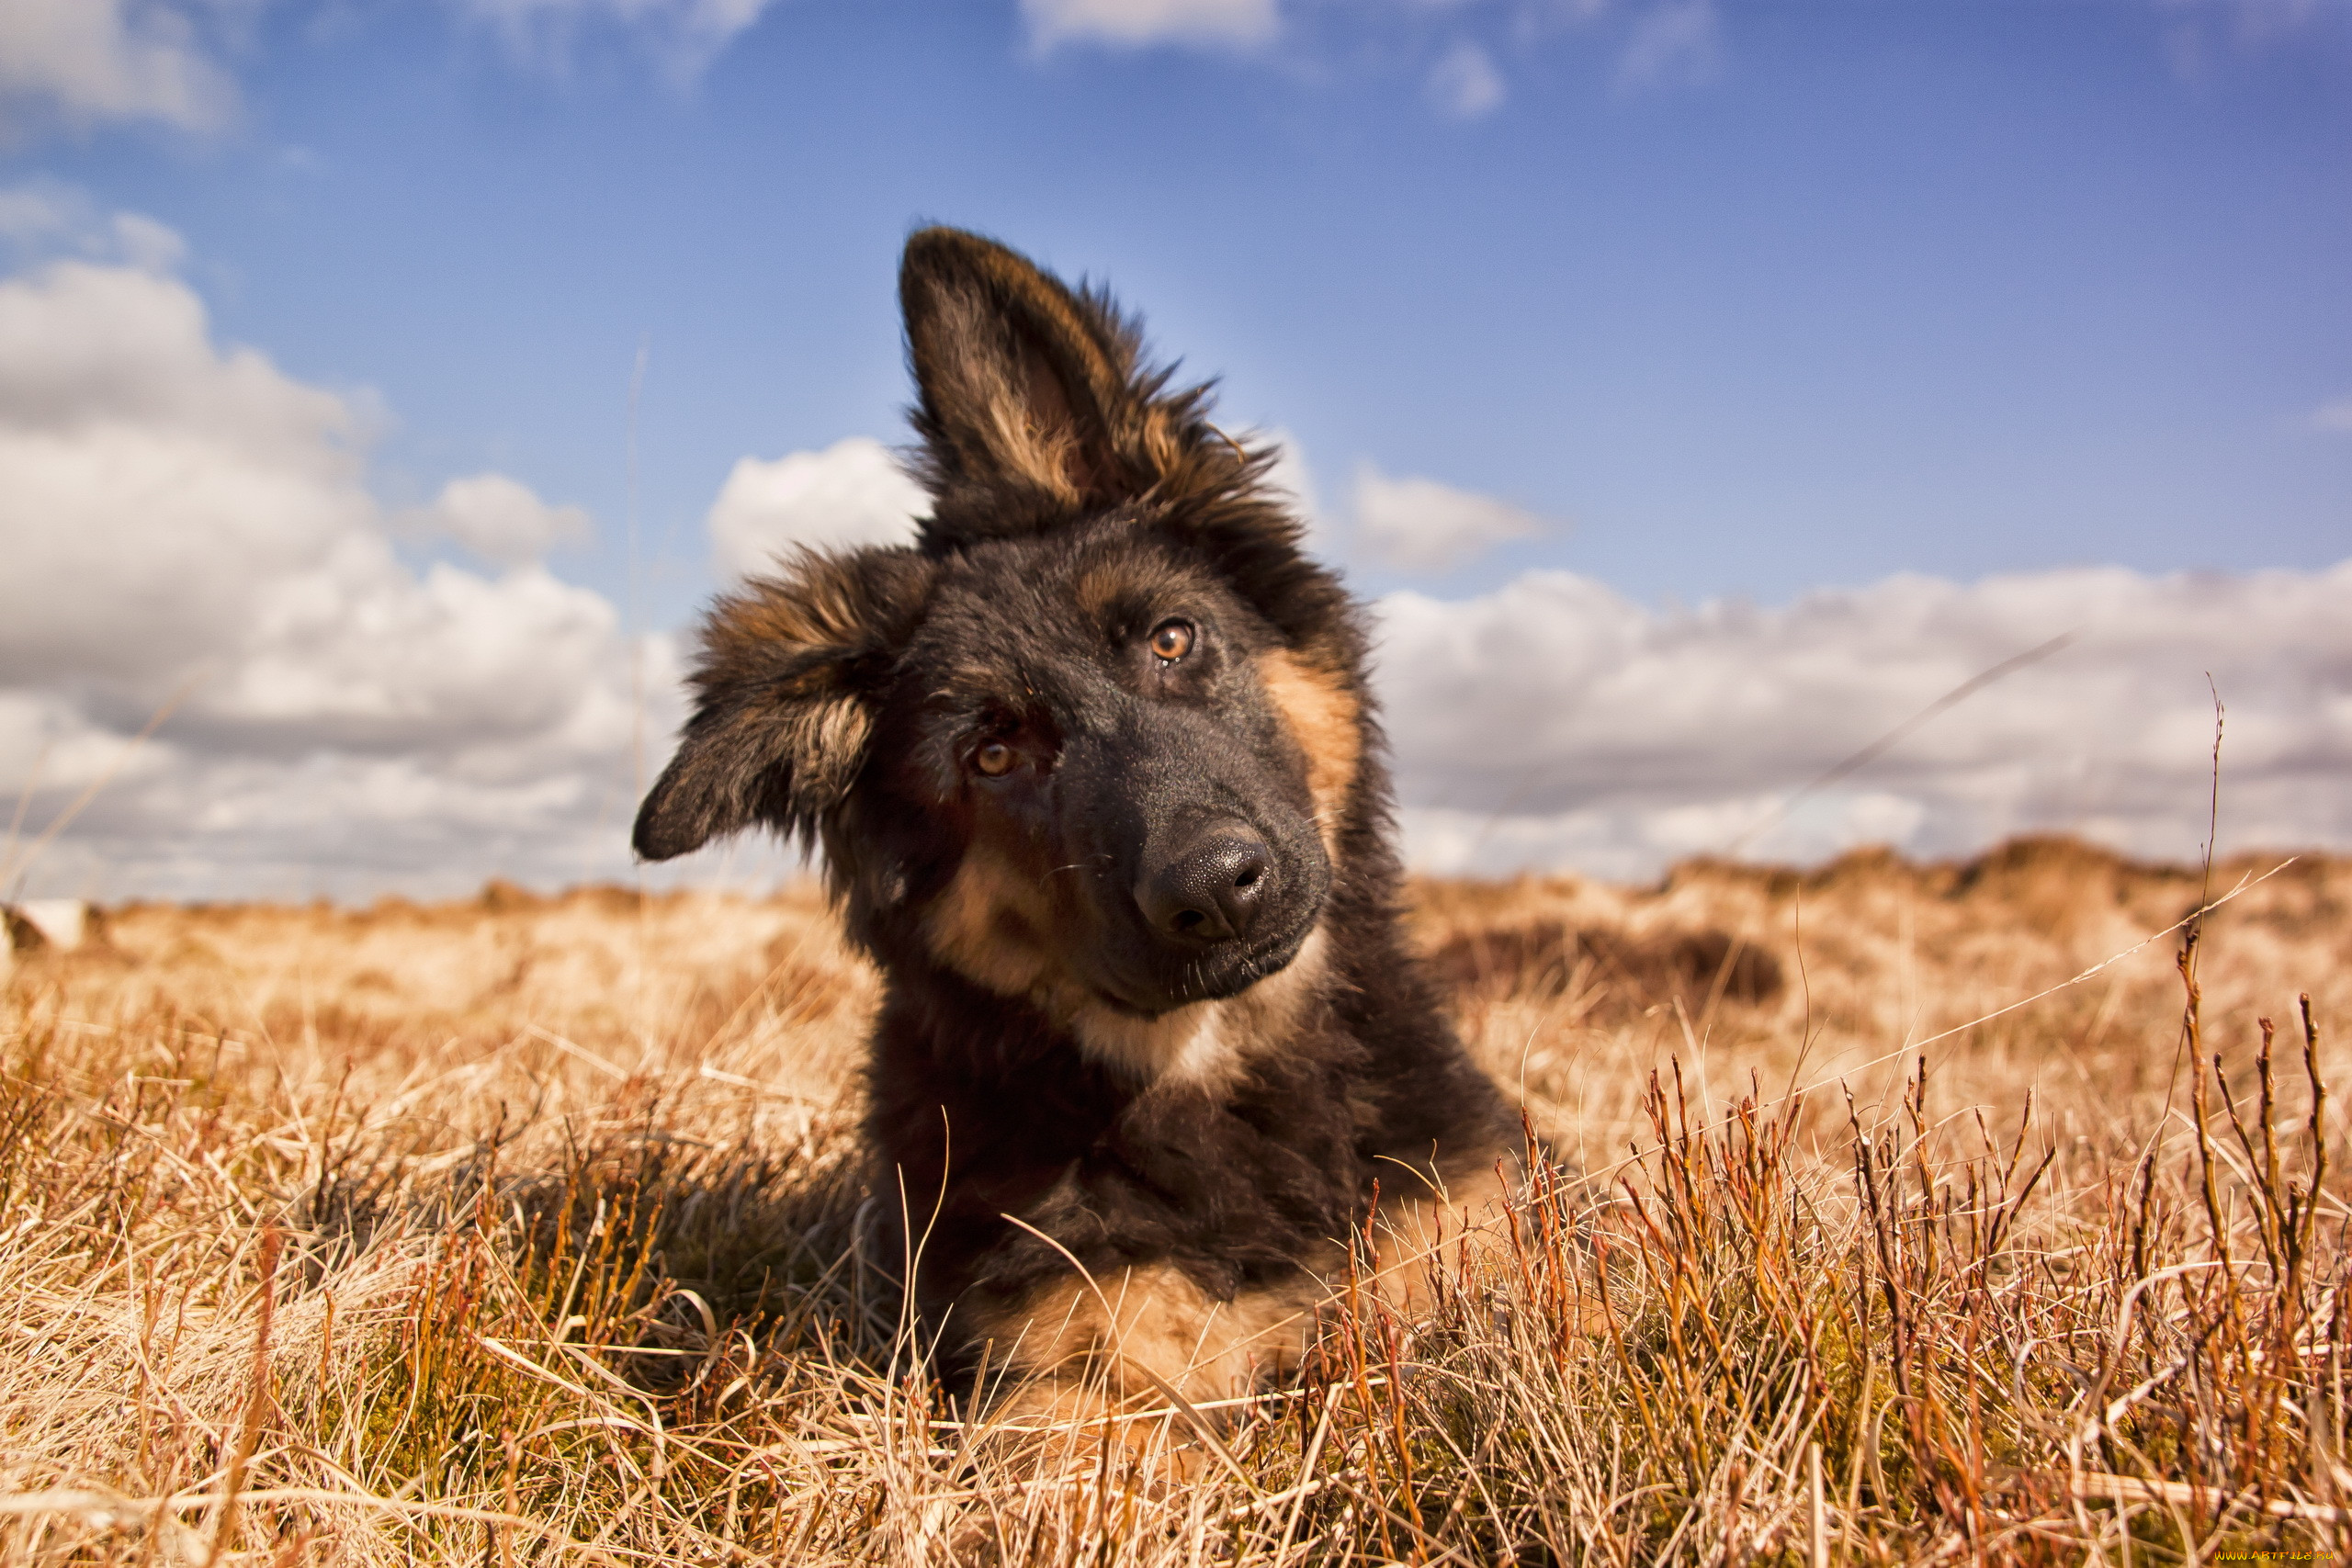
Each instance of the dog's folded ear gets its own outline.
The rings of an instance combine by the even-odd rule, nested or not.
[[[704,624],[702,651],[690,679],[697,698],[675,754],[640,807],[632,838],[639,855],[657,862],[687,853],[715,838],[759,823],[807,840],[846,795],[865,761],[876,691],[921,610],[935,567],[910,548],[869,548],[841,556],[803,551],[782,576],[756,580],[716,603]]]

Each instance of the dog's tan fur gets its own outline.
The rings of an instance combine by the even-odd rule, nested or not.
[[[934,498],[933,529],[969,528],[987,535],[1084,513],[1148,492],[1164,502],[1190,502],[1210,509],[1240,500],[1263,460],[1206,423],[1204,391],[1139,397],[1141,334],[1098,293],[1070,292],[1017,256],[974,236],[931,229],[910,244],[924,276],[952,274],[957,287],[904,291],[909,349],[920,393],[914,423],[926,439],[919,471]]]
[[[1199,1002],[1148,1020],[1114,1010],[1077,982],[1055,958],[1057,917],[1039,868],[1026,863],[1014,849],[981,840],[974,843],[930,917],[925,932],[933,953],[960,974],[999,995],[1027,1000],[1072,1034],[1094,1058],[1120,1067],[1140,1082],[1167,1077],[1205,1086],[1218,1085],[1254,1053],[1278,1048],[1325,977],[1329,944],[1320,927],[1310,934],[1294,960],[1281,971],[1233,998]]]
[[[1217,1082],[1255,1051],[1276,1048],[1324,976],[1327,942],[1319,928],[1285,969],[1234,998],[1179,1008],[1156,1019],[1141,1019],[1109,1009],[1072,978],[1056,958],[1062,918],[1049,880],[1055,871],[1016,844],[977,838],[927,919],[926,936],[933,952],[954,970],[998,995],[1027,1000],[1071,1032],[1092,1055],[1147,1081],[1168,1073],[1195,1082]],[[1285,650],[1260,654],[1256,665],[1269,699],[1304,757],[1318,832],[1332,853],[1363,754],[1362,705],[1339,676]]]
[[[1030,1298],[978,1319],[979,1335],[992,1343],[989,1360],[1015,1385],[1005,1415],[1017,1425],[1091,1422],[1147,1407],[1166,1410],[1170,1393],[1195,1404],[1245,1393],[1296,1368],[1314,1337],[1316,1314],[1348,1279],[1347,1251],[1336,1243],[1284,1287],[1218,1301],[1172,1267],[1159,1265],[1057,1281]],[[1442,1189],[1384,1201],[1371,1224],[1366,1277],[1381,1301],[1409,1317],[1427,1313],[1444,1286],[1498,1266],[1506,1253],[1514,1219],[1509,1185],[1496,1170],[1463,1171]],[[1140,1434],[1122,1431],[1115,1440],[1132,1444]]]
[[[1054,959],[1054,933],[1058,919],[1043,882],[1044,869],[1016,847],[977,837],[926,919],[926,936],[935,954],[961,975],[1000,996],[1035,999],[1047,1005],[1069,984]]]
[[[1368,626],[1337,576],[1304,554],[1304,525],[1269,478],[1277,454],[1212,424],[1206,387],[1175,388],[1111,303],[974,234],[928,229],[910,237],[899,284],[916,387],[914,472],[932,500],[911,544],[802,558],[719,604],[708,624],[687,735],[639,815],[639,851],[663,859],[756,821],[820,841],[851,931],[884,970],[872,1041],[867,1124],[881,1167],[940,1200],[910,1288],[958,1368],[993,1367],[1016,1409],[1107,1414],[1136,1398],[1212,1398],[1252,1386],[1304,1352],[1316,1306],[1340,1282],[1417,1305],[1494,1236],[1502,1183],[1482,1168],[1517,1145],[1506,1105],[1455,1038],[1401,932],[1389,782],[1370,706]],[[1204,823],[1223,821],[1231,842],[1193,843]],[[1172,654],[1155,636],[1185,626]]]
[[[1347,802],[1359,773],[1363,745],[1362,704],[1341,676],[1285,650],[1261,655],[1258,664],[1264,689],[1306,760],[1308,790],[1314,805],[1317,827],[1329,852],[1338,853],[1338,835]]]
[[[1161,1402],[1170,1388],[1188,1401],[1217,1400],[1248,1392],[1267,1375],[1295,1368],[1323,1292],[1306,1280],[1218,1302],[1173,1268],[1162,1265],[1125,1269],[1107,1277],[1065,1280],[978,1325],[981,1337],[996,1342],[995,1359],[1023,1383],[1022,1408],[1088,1416],[1138,1402]]]

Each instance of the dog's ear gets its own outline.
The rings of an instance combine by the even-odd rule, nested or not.
[[[1009,248],[962,231],[931,227],[909,239],[899,278],[909,351],[920,399],[910,416],[923,442],[913,468],[933,496],[933,514],[920,525],[928,549],[1049,531],[1126,502],[1149,501],[1167,534],[1199,550],[1297,647],[1355,637],[1345,626],[1349,604],[1336,580],[1303,556],[1299,520],[1265,482],[1274,453],[1235,441],[1212,424],[1207,387],[1171,387],[1169,372],[1145,363],[1139,327],[1096,289],[1072,289]]]
[[[902,547],[830,555],[804,550],[782,576],[757,580],[716,603],[704,623],[700,655],[691,677],[696,702],[675,754],[640,807],[632,835],[637,852],[647,860],[668,860],[757,822],[807,840],[848,793],[865,761],[876,691],[920,615],[935,567],[911,549]]]
[[[1029,532],[1144,493],[1157,480],[1148,427],[1164,423],[1152,396],[1157,385],[1136,385],[1137,335],[1101,296],[1073,290],[1005,246],[961,231],[933,227],[914,233],[906,247],[899,280],[909,353],[920,399],[910,416],[924,443],[918,468],[938,504],[928,532],[948,540]]]

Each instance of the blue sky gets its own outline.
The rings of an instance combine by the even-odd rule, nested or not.
[[[240,106],[217,131],[118,124],[24,141],[9,164],[177,228],[220,330],[311,381],[375,389],[392,416],[379,483],[427,492],[450,474],[495,466],[599,517],[607,558],[558,564],[606,587],[618,581],[630,370],[644,344],[641,514],[652,541],[689,539],[731,461],[865,434],[896,440],[903,390],[891,291],[894,250],[911,222],[942,219],[992,231],[1065,270],[1108,277],[1193,369],[1224,376],[1227,415],[1293,431],[1329,491],[1360,460],[1502,496],[1571,528],[1499,553],[1447,590],[1484,586],[1535,561],[1591,572],[1640,597],[1789,593],[1908,568],[1958,575],[2075,562],[2237,568],[2329,563],[2352,537],[2352,441],[2312,422],[2352,381],[2352,8],[2113,3],[1750,3],[1683,10],[1707,24],[1642,74],[1640,6],[1537,14],[1497,5],[1302,5],[1264,43],[1120,47],[1079,38],[1042,50],[1012,5],[780,0],[685,78],[670,31],[595,13],[518,38],[487,18],[433,5],[268,6],[218,51]],[[1493,62],[1502,101],[1467,119],[1430,101],[1428,73],[1465,42]],[[656,592],[660,615],[681,614],[706,584],[675,568]]]
[[[1281,430],[1311,474],[1326,543],[1362,589],[1402,606],[1491,604],[1551,570],[1607,590],[1649,641],[1690,634],[1717,601],[1795,616],[1811,593],[1871,594],[1907,572],[1967,594],[1986,581],[2120,567],[2147,584],[2201,570],[2242,595],[2267,570],[2334,604],[2352,533],[2352,11],[2346,0],[25,0],[29,25],[0,37],[0,187],[80,216],[21,233],[20,280],[68,253],[130,266],[107,219],[139,213],[179,236],[176,256],[142,263],[202,308],[209,354],[257,350],[287,383],[340,398],[366,452],[355,483],[388,520],[486,470],[588,514],[594,543],[554,549],[547,568],[655,634],[680,628],[715,583],[706,519],[735,464],[903,433],[894,258],[913,223],[943,220],[992,231],[1065,273],[1105,278],[1193,373],[1222,376],[1227,423]],[[1506,503],[1528,526],[1450,567],[1370,547],[1371,491],[1386,476]],[[2019,807],[1939,829],[1861,815],[1923,850],[2053,818]],[[1901,716],[1993,641],[1923,660],[1920,684],[1857,709],[1860,727]],[[1871,737],[1826,735],[1738,784],[1781,789]],[[407,572],[469,557],[384,523]],[[640,356],[637,570],[628,548],[630,393]],[[1429,807],[1500,813],[1523,796],[1491,780]],[[2306,704],[2344,696],[2334,652],[2296,678]],[[2352,833],[2334,808],[2277,819],[2283,836]],[[2093,802],[2054,821],[2138,844]]]

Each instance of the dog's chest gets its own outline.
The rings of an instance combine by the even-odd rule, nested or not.
[[[1347,1041],[1304,1041],[1294,1055],[1214,1087],[1173,1079],[1142,1086],[1065,1046],[948,1054],[890,1031],[887,1022],[876,1042],[873,1133],[878,1152],[903,1182],[911,1221],[935,1210],[926,1274],[951,1294],[985,1255],[1035,1228],[1053,1235],[1085,1266],[1149,1258],[1216,1259],[1245,1276],[1277,1273],[1347,1235],[1363,1194],[1363,1137],[1371,1117]]]

